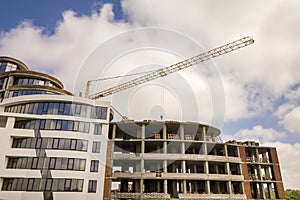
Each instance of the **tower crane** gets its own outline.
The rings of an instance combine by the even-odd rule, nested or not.
[[[92,99],[97,99],[128,89],[136,86],[156,79],[162,77],[189,67],[199,63],[213,58],[233,51],[247,46],[254,43],[254,40],[248,36],[224,45],[205,52],[177,63],[161,69],[153,71],[139,77],[118,85],[104,90],[96,93],[92,95],[89,95],[89,88],[92,81],[88,81],[87,84],[85,94],[86,97]]]

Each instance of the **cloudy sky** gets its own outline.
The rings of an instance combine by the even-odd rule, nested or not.
[[[33,1],[2,0],[0,16],[0,49],[1,55],[11,56],[21,60],[33,70],[49,73],[63,81],[68,89],[75,93],[84,90],[85,81],[89,80],[152,70],[175,63],[183,59],[248,35],[254,38],[255,43],[250,46],[161,79],[140,86],[123,93],[103,99],[112,102],[113,106],[134,120],[158,119],[162,114],[166,120],[198,121],[205,123],[212,123],[222,130],[222,139],[256,140],[265,145],[277,147],[281,164],[285,188],[290,189],[300,189],[300,172],[300,130],[298,126],[300,119],[300,59],[299,55],[300,51],[300,0],[290,0],[243,1],[235,0],[222,1],[210,0],[204,1],[192,0],[186,1],[180,0],[104,1],[89,0],[57,1]],[[93,82],[93,91],[107,88],[129,79],[127,77],[103,82]]]

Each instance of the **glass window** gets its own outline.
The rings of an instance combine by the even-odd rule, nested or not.
[[[59,145],[59,139],[58,138],[54,138],[53,140],[53,144],[52,148],[54,149],[58,149]]]
[[[59,180],[57,179],[53,179],[52,184],[52,191],[58,191],[59,190],[58,185],[59,187]]]
[[[77,179],[73,179],[71,185],[71,191],[78,191],[78,185],[77,187],[78,182]]]
[[[46,185],[45,190],[47,191],[51,191],[52,189],[52,179],[46,179]]]
[[[86,160],[84,159],[80,159],[80,163],[79,170],[81,171],[85,171]]]
[[[94,129],[94,134],[97,135],[101,135],[102,133],[102,124],[95,124]]]
[[[72,170],[74,166],[74,159],[73,158],[69,158],[68,160],[68,164],[67,169]]]
[[[64,191],[70,191],[71,187],[71,179],[67,179],[65,180]]]
[[[72,150],[76,150],[76,146],[77,140],[73,139],[71,141],[70,149]]]
[[[50,169],[55,169],[56,162],[56,158],[50,158],[49,170]]]
[[[91,193],[96,193],[97,184],[97,180],[89,180],[88,187],[88,192]]]
[[[92,153],[100,153],[100,144],[102,143],[98,142],[95,142],[94,140],[92,148]]]
[[[32,191],[33,189],[34,180],[35,179],[31,178],[29,179],[28,180],[27,191]]]
[[[90,172],[98,172],[99,164],[99,160],[91,160]]]

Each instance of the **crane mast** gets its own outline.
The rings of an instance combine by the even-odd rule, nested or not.
[[[199,63],[233,51],[247,46],[255,42],[253,39],[247,36],[238,40],[229,43],[200,54],[177,63],[169,66],[162,69],[157,70],[153,72],[150,72],[142,76],[121,84],[107,89],[96,93],[88,97],[88,92],[90,83],[89,81],[87,85],[86,96],[91,99],[96,99],[100,98],[119,92],[133,87],[139,85],[156,79],[192,66]]]

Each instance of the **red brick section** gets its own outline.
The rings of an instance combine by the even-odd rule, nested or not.
[[[245,193],[247,197],[247,199],[252,199],[250,183],[249,180],[248,167],[246,163],[246,154],[245,147],[243,146],[239,146],[240,157],[242,162],[242,173],[244,176],[244,181],[245,179],[244,183]]]
[[[104,188],[103,195],[103,199],[108,199],[109,197],[110,190],[111,186],[110,178],[112,169],[110,166],[111,166],[112,148],[112,142],[110,141],[108,141],[107,148],[106,162],[105,173]]]
[[[274,177],[276,181],[276,182],[275,186],[277,191],[277,195],[279,199],[285,199],[284,187],[283,186],[281,173],[278,158],[276,148],[270,148],[270,157],[272,164],[273,162],[272,168],[273,166]]]

